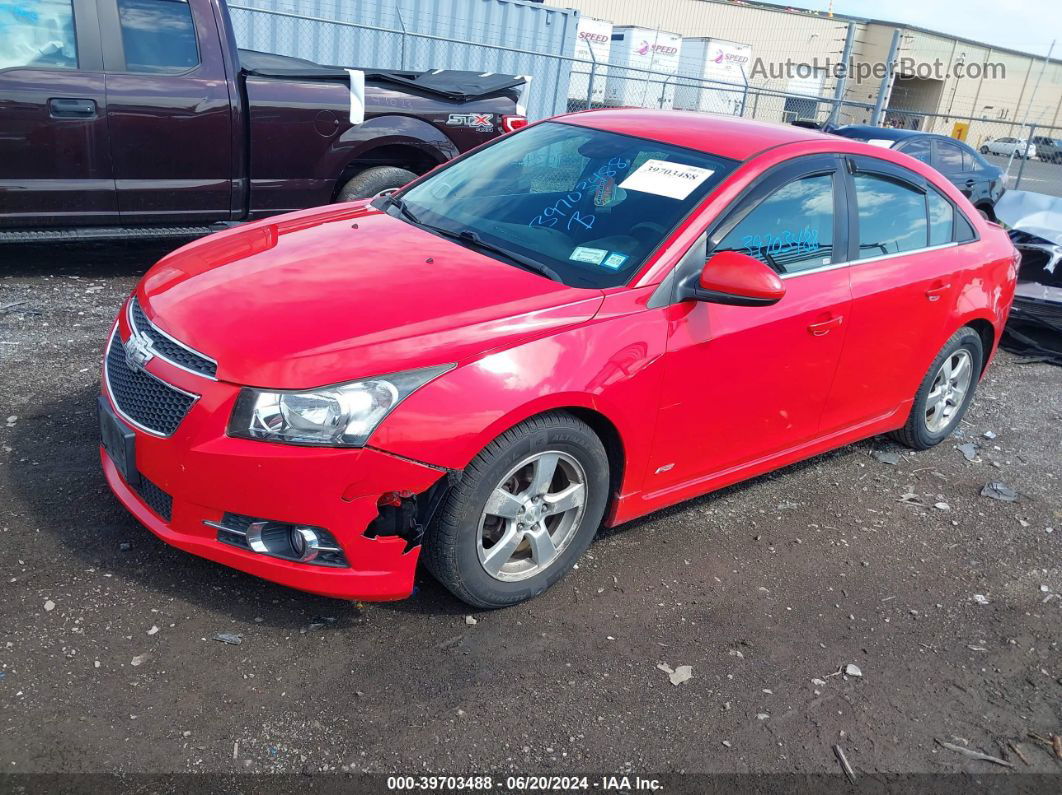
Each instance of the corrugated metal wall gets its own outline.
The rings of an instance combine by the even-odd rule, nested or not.
[[[528,113],[534,119],[565,111],[571,63],[577,31],[577,12],[513,0],[405,0],[388,3],[369,0],[237,0],[229,5],[239,47],[295,56],[331,65],[417,70],[443,68],[522,74],[533,76]]]

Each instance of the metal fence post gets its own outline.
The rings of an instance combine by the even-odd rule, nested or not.
[[[834,89],[833,105],[825,126],[835,125],[840,106],[846,89],[851,53],[854,41],[855,23],[849,22],[847,28],[846,36],[840,63],[841,72],[836,81]]]
[[[900,38],[900,28],[894,30],[886,65],[886,70],[880,85],[871,120],[871,125],[879,126],[882,112],[892,81],[894,69],[893,65],[897,54]]]
[[[592,63],[588,78],[588,88],[586,102],[586,110],[590,110],[592,107],[592,99],[594,83],[596,75],[596,61]]]
[[[1036,124],[1028,124],[1029,132],[1024,153],[1019,166],[1019,170],[1016,177],[1014,189],[1020,189],[1021,182],[1025,165],[1031,153],[1035,154],[1035,145],[1032,143],[1036,128]]]

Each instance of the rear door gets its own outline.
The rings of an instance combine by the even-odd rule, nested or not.
[[[231,104],[220,35],[209,3],[188,4],[187,0],[98,0],[107,78],[108,117],[119,208],[123,222],[135,224],[156,223],[198,223],[231,218],[232,173]]]
[[[0,3],[0,225],[22,227],[106,224],[117,220],[117,207],[108,142],[105,84],[94,0],[23,0],[17,3]]]
[[[880,419],[899,409],[912,398],[934,355],[956,301],[957,285],[954,275],[961,270],[961,251],[954,245],[957,211],[954,205],[919,175],[900,166],[870,157],[852,156],[847,181],[853,200],[849,209],[852,304],[846,344],[823,418],[822,431],[827,433]]]

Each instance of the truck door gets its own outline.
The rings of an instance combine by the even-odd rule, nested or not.
[[[106,79],[111,150],[121,218],[124,223],[197,223],[227,220],[231,217],[232,168],[231,103],[221,40],[210,0],[98,0]]]
[[[108,144],[105,85],[95,0],[22,0],[17,3],[0,3],[0,226],[33,227],[107,224],[117,222],[117,204]]]

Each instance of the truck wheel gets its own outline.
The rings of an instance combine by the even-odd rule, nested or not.
[[[954,333],[931,364],[916,394],[910,415],[904,427],[889,434],[897,441],[915,450],[924,450],[937,444],[947,437],[960,422],[975,393],[985,353],[980,336],[975,330],[967,326]]]
[[[418,176],[412,172],[401,168],[390,166],[379,166],[367,169],[357,174],[343,185],[337,195],[336,202],[345,202],[374,197],[384,191],[400,188]]]
[[[510,606],[538,595],[565,575],[590,544],[603,517],[609,490],[609,460],[601,441],[589,426],[567,413],[557,412],[530,418],[493,440],[465,469],[428,530],[424,540],[422,559],[431,573],[458,598],[475,607],[491,609]]]

